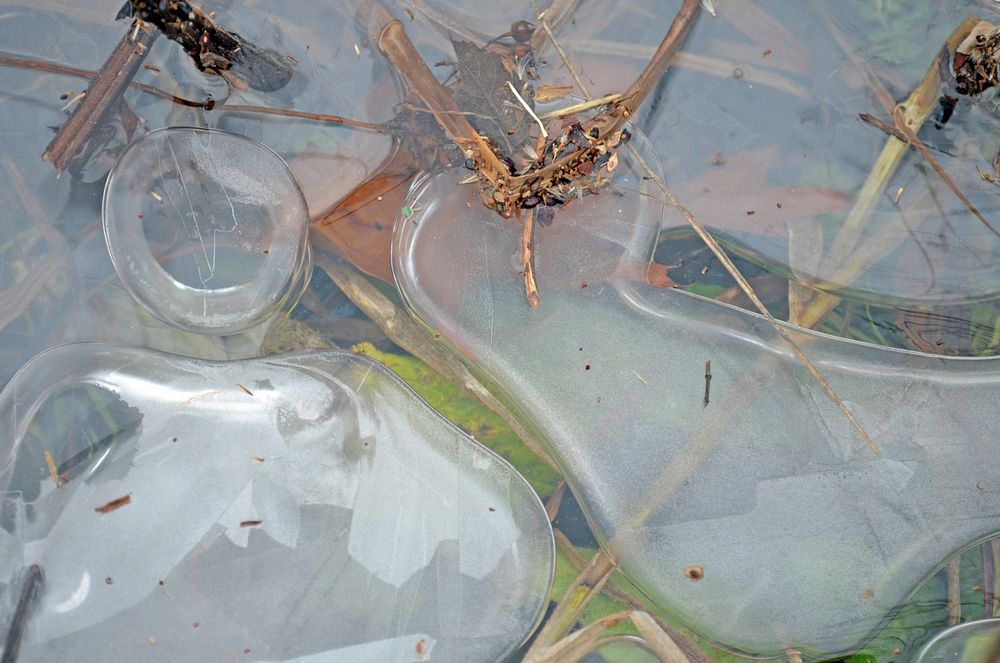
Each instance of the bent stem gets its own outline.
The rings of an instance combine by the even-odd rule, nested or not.
[[[389,339],[418,358],[502,418],[533,453],[548,466],[558,472],[558,467],[535,436],[515,417],[505,405],[476,378],[460,360],[456,358],[405,312],[400,310],[390,299],[352,267],[348,261],[326,251],[317,251],[314,256],[315,262],[345,294],[356,305],[383,330]]]
[[[428,67],[405,32],[401,22],[393,17],[381,3],[375,2],[373,6],[378,33],[377,44],[380,50],[411,89],[432,114],[449,139],[461,148],[469,157],[478,156],[483,162],[482,174],[493,182],[507,170],[485,141],[473,127],[454,101],[451,91],[439,82]]]
[[[908,143],[890,136],[864,183],[852,208],[840,229],[823,266],[841,265],[834,276],[826,282],[814,284],[817,291],[797,321],[800,326],[811,328],[838,305],[842,298],[824,291],[836,289],[850,283],[869,265],[854,259],[862,233],[866,227],[875,203],[884,192],[909,147]],[[905,127],[904,134],[908,131],[916,135],[937,104],[938,89],[941,82],[939,70],[940,54],[931,65],[919,85],[902,104],[897,105],[893,112],[896,128]],[[952,52],[970,32],[978,20],[975,16],[968,16],[949,37],[944,47],[948,53]],[[828,271],[821,268],[821,273]]]
[[[645,169],[673,207],[678,210],[733,278],[758,310],[768,321],[776,332],[788,345],[813,378],[844,415],[861,438],[876,455],[881,451],[878,446],[809,358],[804,353],[785,327],[776,320],[756,293],[743,274],[695,216],[680,203],[661,178],[653,171],[634,147],[630,146],[633,155]]]
[[[187,107],[238,113],[266,114],[287,117],[307,119],[323,123],[338,124],[385,133],[389,132],[388,125],[354,120],[336,115],[289,109],[236,104],[229,104],[224,100],[214,100],[209,98],[204,101],[191,100],[170,93],[158,87],[133,81],[127,85],[132,89]],[[100,73],[41,59],[16,57],[0,54],[0,67],[9,67],[90,79],[96,78]]]
[[[648,613],[637,609],[619,612],[603,617],[543,649],[535,651],[530,650],[524,659],[525,663],[575,663],[601,646],[606,639],[604,635],[607,630],[629,619],[640,634],[645,645],[664,663],[691,663],[683,651]]]
[[[595,595],[600,594],[605,584],[616,567],[616,563],[602,547],[597,552],[586,567],[569,587],[539,632],[524,658],[525,662],[531,661],[546,660],[540,658],[545,651],[566,635],[578,620],[581,612]]]
[[[600,646],[603,634],[609,629],[616,626],[630,618],[631,611],[622,611],[602,618],[575,632],[543,650],[535,650],[533,646],[523,659],[524,663],[576,663]]]
[[[653,616],[649,615],[655,624],[656,629],[665,634],[681,651],[687,661],[697,663],[712,663],[713,659],[696,645],[691,642],[686,635]],[[639,611],[649,610],[647,606],[627,589],[616,584],[615,579],[611,578],[603,587],[602,592],[607,598],[624,604],[633,610],[633,616]],[[587,566],[589,562],[574,546],[570,540],[557,528],[552,528],[557,547],[566,557],[572,566],[578,573],[583,571]],[[644,635],[651,648],[658,652],[654,638]],[[633,622],[642,633],[638,623],[633,618]]]

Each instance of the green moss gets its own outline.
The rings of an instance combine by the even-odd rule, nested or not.
[[[539,496],[543,499],[550,495],[560,480],[560,476],[533,453],[498,415],[481,405],[420,360],[412,356],[381,352],[368,342],[355,345],[353,350],[376,359],[390,368],[406,382],[437,411],[478,441],[508,461],[522,474]]]

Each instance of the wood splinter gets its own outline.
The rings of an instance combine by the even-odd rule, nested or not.
[[[710,401],[710,386],[712,377],[711,370],[711,362],[709,359],[705,364],[705,381],[704,402],[704,406],[708,405]]]
[[[44,575],[43,567],[38,564],[32,564],[27,570],[23,579],[20,594],[3,645],[3,650],[0,654],[0,663],[16,663],[19,656],[21,643],[27,626],[27,622],[42,586]]]
[[[112,500],[101,506],[94,508],[95,512],[103,514],[109,513],[131,503],[131,495],[125,495],[123,496]]]
[[[537,308],[540,303],[540,299],[534,273],[533,235],[534,231],[534,209],[527,211],[523,225],[521,249],[521,259],[526,297],[531,308]]]

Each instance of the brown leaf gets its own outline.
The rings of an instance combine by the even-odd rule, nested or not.
[[[692,179],[676,185],[675,192],[679,200],[687,207],[710,229],[739,231],[781,237],[787,236],[787,226],[800,219],[841,212],[850,206],[850,198],[839,190],[807,186],[773,186],[767,180],[770,165],[778,155],[777,148],[773,146],[762,149],[742,152],[726,156],[722,166],[714,166]],[[748,215],[747,210],[754,210],[754,215]]]
[[[462,85],[455,94],[455,100],[462,111],[475,113],[469,120],[479,132],[485,135],[508,156],[517,153],[521,146],[531,142],[530,130],[535,123],[507,85],[509,80],[529,106],[533,107],[534,90],[528,81],[508,72],[501,55],[466,41],[453,41]]]
[[[366,273],[387,282],[392,282],[390,251],[393,225],[404,203],[410,181],[419,168],[409,152],[400,150],[384,163],[377,173],[358,186],[330,209],[312,218],[311,231],[313,239],[321,247],[325,244],[336,248],[357,267]]]
[[[565,85],[561,86],[551,85],[541,85],[536,89],[534,97],[535,102],[540,103],[544,103],[558,99],[570,94],[574,89],[572,85]]]

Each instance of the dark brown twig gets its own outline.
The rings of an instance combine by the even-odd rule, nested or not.
[[[894,137],[903,142],[908,142],[906,135],[902,132],[886,122],[868,113],[859,113],[859,119],[880,129],[887,134]]]
[[[712,377],[711,370],[711,362],[709,359],[705,364],[705,380],[704,403],[704,407],[708,405],[710,401],[710,386]]]
[[[130,494],[128,494],[110,501],[94,509],[96,513],[107,514],[131,503],[131,498]]]
[[[130,11],[123,10],[118,16],[131,15],[153,25],[168,38],[180,45],[200,70],[222,74],[230,84],[235,82],[238,88],[248,86],[256,90],[267,92],[275,91],[286,85],[293,76],[293,71],[289,61],[277,52],[259,47],[216,23],[211,16],[185,0],[162,0],[158,2],[150,2],[146,0],[130,0]]]
[[[105,120],[109,113],[117,107],[123,93],[140,67],[157,35],[136,21],[127,34],[123,36],[69,118],[63,125],[43,153],[42,158],[51,162],[57,171],[61,173],[77,158],[95,131]]]
[[[990,223],[965,195],[932,154],[921,140],[907,124],[905,118],[903,110],[897,107],[894,113],[894,119],[897,129],[906,136],[906,141],[910,143],[927,162],[951,191],[982,224],[996,236],[1000,238],[1000,231]]]
[[[1000,539],[994,537],[989,543],[991,550],[993,562],[992,585],[993,602],[987,616],[1000,616],[1000,571],[1000,543]]]
[[[98,72],[69,66],[49,61],[37,59],[0,55],[0,66],[40,71],[56,74],[92,79],[98,77]],[[173,102],[177,104],[195,108],[203,108],[210,111],[214,105],[214,101],[210,99],[203,101],[195,101],[176,96],[156,87],[136,82],[130,82],[129,87]]]
[[[23,581],[21,591],[11,624],[8,629],[4,644],[4,648],[0,663],[16,663],[28,618],[44,579],[43,567],[38,564],[33,564],[28,568]]]
[[[312,120],[323,123],[338,124],[388,133],[390,128],[386,125],[354,120],[337,115],[296,110],[249,105],[231,104],[209,98],[203,101],[191,100],[170,93],[160,88],[134,81],[129,84],[130,88],[170,101],[176,104],[208,111],[215,110],[240,113],[266,114],[287,117],[294,117]],[[40,71],[56,74],[92,79],[98,76],[98,72],[69,66],[49,61],[0,55],[0,66]]]
[[[217,107],[227,112],[238,113],[248,113],[265,114],[286,117],[293,117],[313,120],[327,123],[338,124],[385,133],[390,133],[388,125],[367,122],[345,118],[341,116],[289,109],[273,108],[253,105],[225,104]]]
[[[378,33],[377,46],[419,99],[434,116],[436,121],[448,138],[462,149],[469,158],[478,158],[483,167],[479,170],[493,183],[508,170],[466,118],[456,104],[450,90],[438,82],[405,32],[402,23],[393,17],[381,3],[375,2],[372,7]]]

